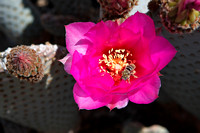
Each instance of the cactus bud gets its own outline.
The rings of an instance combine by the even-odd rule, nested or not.
[[[188,12],[189,11],[185,10],[183,11],[178,15],[177,16],[175,20],[175,23],[180,23],[187,18],[187,14]]]
[[[137,5],[138,0],[98,0],[98,1],[103,9],[103,19],[110,19],[125,18],[127,14],[128,14],[130,10],[131,11],[134,5]]]
[[[34,83],[40,81],[43,77],[44,76],[43,71],[43,66],[40,57],[37,55],[35,50],[31,49],[26,46],[22,45],[23,46],[19,46],[12,48],[12,49],[8,55],[6,57],[7,60],[6,65],[8,72],[16,77],[20,79],[23,79]]]
[[[184,0],[161,0],[160,16],[162,20],[162,22],[166,28],[167,29],[171,32],[174,33],[189,33],[197,29],[200,25],[200,15],[199,11],[193,8],[190,7],[192,7],[191,5],[195,3],[191,2],[187,2]]]

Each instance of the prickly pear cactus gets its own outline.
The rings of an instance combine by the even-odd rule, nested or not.
[[[39,13],[28,0],[1,0],[0,3],[0,20],[1,18],[0,25],[0,30],[1,30],[11,39],[18,42],[26,42],[26,43],[30,41],[30,38],[33,38],[38,35],[38,34],[41,30],[41,26],[39,18]]]
[[[3,51],[7,49],[7,47],[12,46],[14,46],[13,40],[12,42],[1,30],[0,32],[0,42],[1,46],[0,47],[0,51]]]
[[[64,25],[66,25],[73,22],[82,21],[97,21],[97,18],[98,14],[95,10],[92,5],[92,1],[90,0],[60,0],[54,1],[56,0],[51,0],[51,2],[53,5],[53,11],[46,13],[41,16],[41,21],[42,25],[45,29],[47,31],[52,34],[56,36],[65,36],[65,30]]]
[[[56,14],[71,15],[79,16],[80,18],[82,15],[83,19],[84,17],[89,15],[90,14],[90,10],[92,6],[92,1],[90,0],[55,0],[57,1],[53,0],[50,0],[54,7],[54,10]]]
[[[57,60],[63,57],[66,53],[65,49],[57,45],[47,44],[43,44],[39,45],[32,45],[28,48],[34,49],[39,57],[41,57],[42,64],[44,65],[44,77],[40,82],[36,83],[30,83],[26,81],[18,79],[11,75],[7,73],[6,62],[6,56],[10,53],[11,49],[10,47],[5,51],[0,53],[1,58],[0,63],[0,98],[1,96],[0,105],[0,117],[4,118],[27,127],[35,129],[39,131],[50,132],[58,133],[67,132],[72,129],[76,126],[79,118],[77,105],[75,104],[72,93],[72,89],[75,82],[73,78],[64,71],[62,64]]]
[[[32,15],[31,14],[31,10],[27,8],[24,8],[23,4],[22,6],[22,1],[18,0],[1,0],[0,3],[0,11],[1,9],[0,15],[2,19],[1,20],[3,21],[0,21],[0,27],[1,29],[14,37],[19,37],[23,32],[27,26],[31,23],[32,23],[33,19],[34,19]],[[17,16],[20,14],[21,14],[21,17]],[[19,8],[20,7],[22,8]]]
[[[200,119],[200,81],[200,42],[199,38],[200,34],[200,30],[198,29],[192,33],[190,34],[175,34],[171,33],[161,24],[161,20],[158,16],[158,10],[157,12],[153,12],[152,16],[156,25],[156,27],[162,27],[162,30],[161,34],[174,45],[177,50],[177,53],[175,57],[161,73],[164,75],[162,78],[163,81],[162,88],[167,94],[186,109],[195,115]]]
[[[79,21],[79,18],[73,17],[75,16],[65,15],[67,16],[61,15],[55,15],[51,13],[46,13],[48,14],[44,14],[41,16],[41,20],[42,24],[46,31],[47,31],[52,34],[56,36],[65,36],[65,30],[64,25],[74,22]]]
[[[3,129],[1,131],[3,130],[4,132],[2,133],[31,133],[31,129],[30,129],[26,127],[24,127],[20,125],[7,120],[3,119],[0,118],[0,123],[3,127]]]

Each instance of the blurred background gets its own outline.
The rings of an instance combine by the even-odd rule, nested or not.
[[[199,104],[200,100],[199,93],[200,89],[199,82],[199,55],[196,56],[197,60],[195,60],[197,65],[190,63],[190,67],[196,68],[196,76],[190,83],[190,78],[195,76],[192,74],[184,75],[186,67],[179,65],[177,66],[172,63],[179,61],[179,58],[187,58],[182,47],[174,45],[179,52],[174,62],[170,63],[163,71],[164,76],[161,76],[162,86],[159,97],[155,102],[147,105],[139,105],[129,102],[128,106],[119,110],[114,108],[111,112],[106,106],[95,110],[79,110],[73,99],[72,92],[73,84],[75,83],[74,79],[63,70],[62,64],[52,58],[51,67],[47,74],[40,83],[34,84],[27,83],[11,76],[5,72],[0,72],[0,133],[170,133],[200,133],[200,109]],[[47,42],[59,45],[62,52],[65,47],[65,32],[64,25],[74,22],[82,22],[91,21],[95,23],[99,21],[100,7],[99,3],[95,0],[0,0],[0,51],[3,52],[9,47],[14,47],[18,45],[25,45],[29,46],[32,44],[38,45]],[[162,33],[172,44],[177,43],[180,38],[184,40],[184,36],[180,35],[174,36],[163,29]],[[187,91],[180,89],[186,84],[198,90],[194,91],[195,95]],[[199,36],[199,30],[191,35],[186,36],[191,39],[182,45],[187,49],[193,35]],[[160,20],[157,20],[157,15],[155,11],[154,14],[148,13],[154,20],[157,26],[161,26]],[[63,56],[68,52],[64,50],[65,52],[57,58],[55,53],[56,60]],[[195,41],[194,46],[198,45],[197,50],[200,46],[198,41]],[[176,74],[177,68],[182,74]],[[184,76],[184,79],[179,78]],[[187,82],[183,84],[182,81]],[[189,53],[192,53],[190,49]]]

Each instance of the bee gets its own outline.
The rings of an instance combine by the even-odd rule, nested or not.
[[[120,78],[126,81],[127,79],[130,84],[130,76],[134,76],[136,78],[138,77],[134,75],[136,72],[134,69],[137,67],[133,64],[129,64],[129,66],[128,64],[122,72],[122,77]]]

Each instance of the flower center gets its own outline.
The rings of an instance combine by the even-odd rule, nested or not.
[[[118,82],[122,80],[128,80],[128,82],[130,82],[130,78],[131,76],[135,78],[137,78],[137,76],[135,76],[136,71],[135,70],[136,67],[135,64],[136,61],[132,59],[132,54],[129,50],[123,49],[113,49],[113,48],[107,51],[109,52],[105,54],[103,54],[101,59],[99,59],[99,64],[100,72],[107,73],[109,73],[111,75],[115,82]]]

